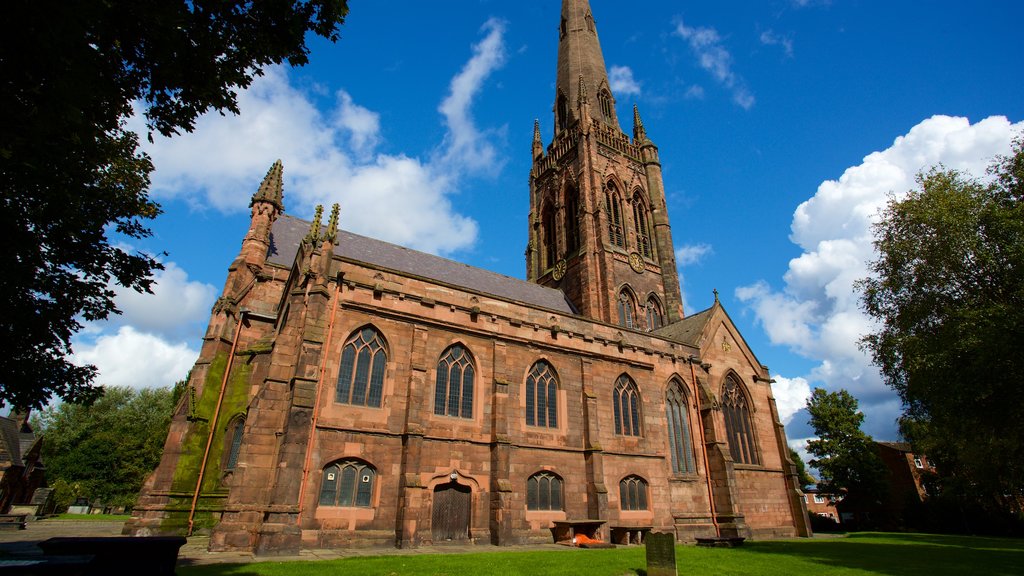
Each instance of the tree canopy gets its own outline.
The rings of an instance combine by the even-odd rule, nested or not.
[[[820,473],[818,487],[821,492],[833,494],[845,494],[848,498],[870,503],[878,502],[885,496],[887,488],[887,473],[874,445],[872,438],[860,429],[865,416],[858,409],[858,402],[846,389],[831,393],[817,387],[807,402],[810,421],[817,438],[809,441],[807,449],[813,457],[810,463]]]
[[[159,463],[175,403],[184,389],[185,383],[180,381],[174,389],[168,388],[135,390],[127,387],[109,387],[103,396],[90,406],[66,403],[43,410],[39,417],[43,438],[43,461],[46,467],[48,482],[58,490],[59,504],[68,505],[67,500],[80,496],[109,505],[129,506],[133,504],[147,476]]]
[[[998,507],[1020,510],[1024,493],[1024,396],[1020,392],[1020,375],[1024,369],[1024,197],[1024,137],[1017,136],[1011,155],[994,159],[986,179],[980,179],[940,166],[918,176],[918,187],[902,199],[890,199],[874,229],[877,259],[870,264],[871,275],[860,282],[864,308],[879,326],[863,340],[889,386],[897,391],[905,406],[900,431],[937,464],[945,489],[955,488],[979,496]]]
[[[793,448],[789,448],[790,457],[796,467],[797,477],[801,488],[804,489],[816,484],[816,480],[809,473],[805,463],[797,451]]]
[[[237,112],[237,91],[250,85],[265,66],[286,62],[298,66],[308,62],[307,32],[335,41],[348,9],[346,0],[80,0],[73,2],[10,1],[4,5],[5,32],[0,38],[0,226],[8,240],[0,256],[0,301],[5,302],[5,320],[0,331],[0,401],[22,407],[42,407],[52,395],[74,402],[93,402],[101,391],[93,384],[96,368],[70,363],[71,338],[84,321],[100,320],[117,311],[113,299],[112,282],[141,291],[150,289],[152,272],[162,266],[154,255],[133,251],[129,242],[150,235],[145,221],[157,217],[161,208],[147,196],[153,163],[138,147],[138,137],[124,126],[136,107],[144,115],[149,129],[167,136],[192,129],[198,116],[210,110]]]

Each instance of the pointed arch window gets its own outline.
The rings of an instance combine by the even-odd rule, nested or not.
[[[568,128],[568,101],[565,95],[561,92],[559,92],[556,104],[556,111],[558,130],[561,132]]]
[[[621,248],[624,247],[624,237],[622,224],[621,211],[619,203],[619,197],[617,189],[613,183],[608,183],[606,190],[606,203],[608,211],[609,231],[609,239],[612,244]]]
[[[566,237],[566,249],[569,254],[573,253],[579,248],[580,236],[579,203],[578,192],[575,187],[570,186],[566,189],[565,218],[564,228]]]
[[[381,407],[383,385],[387,362],[387,353],[386,344],[380,333],[374,327],[364,327],[353,334],[344,344],[336,391],[335,401],[338,403],[372,407]]]
[[[226,445],[224,463],[224,471],[230,471],[234,470],[237,464],[244,431],[245,419],[244,415],[239,415],[232,419],[229,424],[225,435]]]
[[[666,418],[668,425],[668,429],[672,469],[674,474],[684,474],[696,472],[692,443],[686,395],[680,382],[673,380],[669,385],[666,397]]]
[[[649,510],[648,497],[648,486],[646,481],[638,476],[632,475],[624,478],[619,482],[620,498],[620,509],[626,511]]]
[[[635,309],[635,301],[632,295],[628,289],[624,288],[620,291],[617,302],[619,325],[631,329],[636,326]]]
[[[324,506],[355,507],[370,507],[372,503],[373,492],[376,475],[375,469],[370,465],[362,461],[354,459],[346,459],[332,463],[323,469],[319,499],[319,505]]]
[[[473,404],[475,372],[472,360],[467,350],[460,344],[455,344],[447,349],[438,362],[435,388],[434,405],[434,414],[439,415],[467,418],[473,418]]]
[[[549,268],[555,265],[556,261],[557,247],[556,225],[553,207],[548,203],[544,208],[542,214],[542,221],[544,245],[545,268]]]
[[[545,471],[537,473],[529,477],[527,481],[527,510],[533,510],[559,511],[563,509],[563,483],[561,478],[553,473]]]
[[[633,207],[634,223],[637,236],[637,243],[639,252],[646,258],[651,258],[653,253],[650,236],[648,209],[642,197],[639,193],[635,193],[632,202]]]
[[[526,420],[528,425],[553,428],[557,428],[557,401],[558,381],[554,369],[545,361],[537,361],[531,370],[526,381]]]
[[[602,88],[598,93],[598,100],[602,114],[605,120],[610,123],[614,120],[612,99],[610,94],[607,90]]]
[[[748,401],[740,384],[732,374],[726,378],[722,394],[722,408],[730,452],[735,462],[744,464],[758,465],[759,461],[756,451]]]
[[[648,331],[653,331],[663,326],[663,317],[660,305],[656,297],[652,295],[647,300],[645,307],[647,326]]]
[[[613,394],[614,429],[616,434],[627,436],[641,436],[641,431],[640,397],[638,388],[634,381],[627,375],[623,374],[617,379]]]

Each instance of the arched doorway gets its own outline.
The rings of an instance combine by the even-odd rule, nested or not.
[[[464,541],[469,538],[469,530],[471,502],[471,491],[469,487],[452,481],[435,487],[433,493],[432,516],[432,537],[434,543]]]

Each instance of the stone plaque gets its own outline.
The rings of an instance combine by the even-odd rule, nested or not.
[[[644,539],[646,550],[647,576],[677,576],[675,552],[675,536],[669,533],[651,532]]]

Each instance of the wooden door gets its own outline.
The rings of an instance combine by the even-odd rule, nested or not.
[[[432,534],[434,543],[457,541],[466,541],[469,536],[469,530],[471,502],[471,492],[469,487],[452,482],[434,488],[432,510]]]

